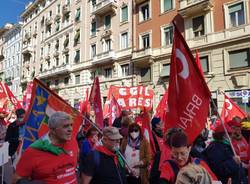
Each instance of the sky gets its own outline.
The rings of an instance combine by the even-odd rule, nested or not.
[[[29,2],[33,0],[0,0],[0,28],[1,28],[7,23],[17,23],[21,20],[20,17],[21,13],[24,11],[25,7],[28,3]]]

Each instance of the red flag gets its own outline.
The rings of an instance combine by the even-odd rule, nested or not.
[[[89,97],[88,94],[89,92],[88,91],[89,89],[88,88],[86,89],[85,100],[81,101],[80,102],[80,112],[83,113],[88,113],[89,115],[90,111]]]
[[[15,110],[23,107],[21,105],[19,102],[13,94],[6,83],[5,82],[4,87],[9,98],[14,107]]]
[[[156,150],[153,138],[151,126],[150,128],[150,119],[148,113],[144,111],[140,116],[140,120],[142,121],[142,132],[146,140],[150,143],[151,147],[151,151],[153,155],[154,154],[156,153]]]
[[[175,28],[170,70],[170,77],[168,93],[169,93],[168,104],[168,110],[165,125],[165,129],[175,127],[179,127],[183,129],[186,133],[189,139],[189,143],[192,143],[196,137],[200,134],[201,130],[204,128],[208,113],[210,98],[211,94],[204,80],[192,54],[188,46],[183,37],[175,25],[174,24]]]
[[[245,113],[239,106],[238,106],[232,101],[234,100],[231,100],[228,96],[224,95],[225,97],[224,103],[221,114],[221,117],[224,122],[227,122],[231,120],[236,116],[240,117],[241,119],[245,117],[247,117],[246,111]]]
[[[200,71],[202,76],[204,77],[204,75],[202,67],[200,61],[199,53],[197,49],[196,51],[196,63]]]
[[[95,122],[101,127],[99,128],[103,128],[103,114],[101,100],[100,86],[99,82],[99,78],[97,77],[96,77],[92,86],[90,96],[89,101],[93,107],[95,114]]]
[[[110,109],[109,116],[110,114],[109,119],[109,125],[111,126],[116,118],[118,118],[121,114],[121,108],[116,100],[114,96],[113,95],[110,102],[110,106],[109,111]]]
[[[158,117],[159,117],[163,123],[164,122],[166,121],[167,106],[168,94],[168,90],[166,90],[164,95],[158,105],[156,109],[155,115],[153,116]]]
[[[6,94],[4,89],[4,85],[0,82],[0,112],[7,112],[8,110],[7,106],[8,100],[7,94]]]
[[[29,82],[24,93],[23,100],[23,108],[27,111],[29,107],[31,101],[31,97],[32,91],[33,82],[31,82],[33,81]]]

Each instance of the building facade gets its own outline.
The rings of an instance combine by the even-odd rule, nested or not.
[[[154,103],[157,105],[168,86],[170,59],[172,47],[173,29],[171,22],[175,19],[178,27],[183,34],[194,54],[197,49],[200,54],[200,58],[206,81],[213,94],[213,98],[217,100],[220,107],[223,97],[219,91],[224,91],[232,98],[241,104],[242,90],[246,90],[250,94],[250,27],[249,12],[250,5],[249,0],[120,0],[36,0],[26,8],[22,15],[24,20],[23,49],[23,63],[22,80],[23,86],[34,77],[38,77],[45,82],[61,96],[75,106],[84,95],[87,88],[91,86],[94,76],[100,76],[101,91],[104,102],[110,85],[132,86],[139,85],[147,85],[154,89],[155,94]],[[249,109],[249,101],[245,107]]]
[[[22,91],[20,88],[20,73],[22,62],[22,57],[21,53],[22,45],[22,24],[16,24],[9,30],[3,35],[4,43],[3,51],[4,55],[3,65],[4,77],[5,81],[8,85],[10,89],[16,97],[20,100],[22,97]]]

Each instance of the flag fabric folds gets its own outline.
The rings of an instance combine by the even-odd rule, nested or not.
[[[168,94],[168,90],[166,90],[164,95],[163,96],[156,109],[155,115],[153,116],[158,117],[159,117],[163,123],[164,122],[166,121],[167,106]]]
[[[89,89],[87,88],[86,90],[85,99],[81,101],[80,102],[80,109],[79,109],[82,114],[85,113],[89,114],[90,112],[89,96],[88,93],[89,95]]]
[[[7,95],[9,98],[14,107],[15,110],[23,107],[21,105],[20,103],[13,94],[6,83],[4,85]]]
[[[111,127],[115,119],[119,117],[121,114],[121,108],[116,100],[114,96],[112,96],[110,104],[110,106],[109,111],[110,109],[109,116],[109,124]]]
[[[242,119],[246,117],[247,117],[246,111],[245,113],[239,106],[238,106],[226,95],[224,95],[224,100],[225,98],[222,110],[221,115],[222,120],[226,123],[231,120],[235,117],[237,116],[241,118]]]
[[[103,114],[101,100],[100,86],[99,82],[99,78],[97,77],[96,77],[92,86],[90,95],[89,100],[89,101],[93,108],[95,115],[95,123],[101,128],[103,128]]]
[[[68,113],[72,117],[73,125],[73,133],[72,137],[75,137],[82,122],[82,116],[77,110],[72,107],[65,101],[51,90],[44,85],[43,83],[36,79],[35,78],[33,82],[32,95],[30,105],[25,117],[24,122],[26,122],[25,134],[24,136],[23,145],[22,149],[25,150],[32,143],[48,132],[48,119],[54,112],[58,111],[62,111]]]
[[[165,130],[174,127],[179,127],[183,129],[186,133],[189,139],[189,143],[192,143],[196,137],[200,134],[201,130],[205,127],[205,123],[207,118],[211,94],[202,75],[188,46],[183,37],[175,25],[174,33],[174,37],[171,60],[170,71],[170,78],[168,92],[168,106],[166,119],[165,126]]]

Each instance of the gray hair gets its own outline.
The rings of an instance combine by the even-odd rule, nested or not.
[[[53,129],[58,127],[63,121],[71,121],[71,116],[68,114],[64,112],[60,111],[53,113],[49,118],[48,123],[49,129]]]

